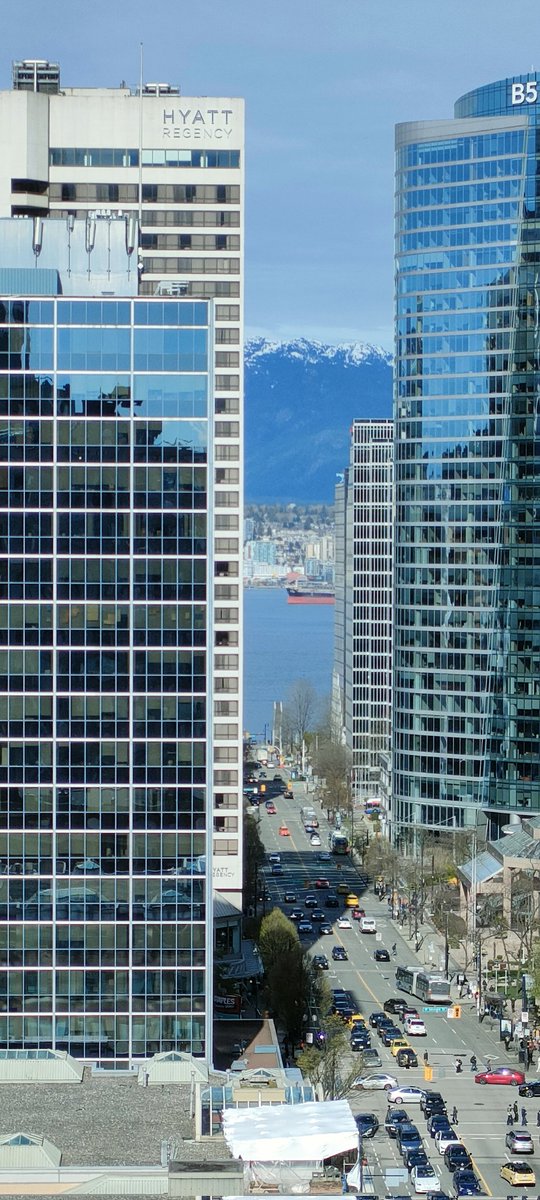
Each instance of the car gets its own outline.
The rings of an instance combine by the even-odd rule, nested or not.
[[[275,805],[273,803],[269,803],[267,802],[265,806],[266,807],[266,811],[268,815],[276,815],[277,810],[276,809]]]
[[[459,1138],[456,1132],[452,1127],[439,1129],[435,1134],[434,1142],[439,1154],[443,1155],[446,1149],[451,1145],[459,1143]]]
[[[294,903],[297,901],[297,897],[296,892],[292,891],[287,891],[284,893],[283,900],[284,903]]]
[[[512,1153],[517,1155],[530,1154],[534,1154],[534,1142],[529,1132],[525,1130],[510,1130],[505,1137],[505,1143]]]
[[[333,935],[333,928],[331,924],[326,921],[319,926],[319,933],[322,935]]]
[[[293,921],[301,921],[304,916],[303,910],[298,908],[294,908],[289,915],[289,919]]]
[[[332,959],[335,961],[347,961],[348,957],[347,951],[344,947],[340,946],[334,946],[332,949]]]
[[[384,1019],[385,1014],[379,1011],[375,1011],[370,1014],[368,1021],[369,1025],[373,1028],[377,1028],[378,1026],[379,1020]]]
[[[353,1004],[343,999],[337,999],[332,1006],[332,1010],[333,1014],[340,1016],[344,1023],[348,1023],[349,1018],[352,1014],[354,1010]]]
[[[318,907],[319,902],[316,896],[312,894],[307,894],[304,901],[305,908],[314,908]]]
[[[313,925],[310,920],[302,919],[304,920],[299,921],[297,926],[299,934],[304,935],[308,935],[313,933]]]
[[[349,918],[344,916],[338,918],[337,923],[337,927],[343,929],[352,929],[352,924]]]
[[[365,1068],[374,1068],[382,1066],[382,1061],[378,1052],[375,1048],[368,1047],[362,1050],[362,1063]]]
[[[379,948],[374,951],[373,956],[375,961],[380,962],[390,962],[390,955],[388,951],[384,948]]]
[[[466,1169],[457,1169],[454,1174],[453,1181],[453,1195],[457,1198],[464,1196],[474,1196],[483,1195],[478,1179],[472,1170]]]
[[[357,1113],[354,1118],[357,1127],[363,1138],[370,1138],[374,1137],[379,1128],[379,1121],[376,1115],[372,1113]]]
[[[389,1103],[399,1105],[403,1103],[411,1104],[416,1103],[420,1104],[425,1093],[422,1089],[413,1086],[401,1085],[396,1085],[389,1094]]]
[[[315,880],[315,888],[320,889],[325,889],[330,888],[331,884],[329,879],[325,877],[321,877]]]
[[[310,911],[310,918],[312,922],[320,924],[325,922],[326,918],[324,912],[321,910],[315,908]]]
[[[444,1161],[448,1170],[453,1174],[456,1169],[472,1168],[472,1161],[468,1152],[465,1147],[460,1143],[453,1143],[447,1147],[444,1156]]]
[[[397,1065],[409,1069],[418,1067],[418,1059],[416,1054],[410,1046],[399,1050],[396,1056]]]
[[[441,1103],[446,1107],[444,1099],[441,1093],[433,1090],[424,1090],[423,1097],[421,1104],[421,1108],[425,1115],[427,1116],[431,1115],[430,1109],[433,1104]]]
[[[535,1097],[540,1096],[540,1080],[526,1080],[523,1084],[519,1086],[519,1095],[525,1097]]]
[[[355,1011],[351,1016],[348,1023],[351,1030],[359,1030],[369,1035],[369,1030],[366,1024],[364,1015],[361,1012]]]
[[[399,1051],[403,1049],[409,1049],[410,1047],[408,1042],[404,1038],[400,1036],[393,1039],[389,1044],[389,1048],[391,1053],[393,1057],[396,1057]]]
[[[405,1032],[410,1036],[415,1036],[422,1037],[427,1036],[427,1032],[425,1024],[421,1018],[414,1016],[409,1016],[405,1018],[404,1025]]]
[[[391,998],[384,1002],[383,1006],[384,1012],[392,1015],[401,1014],[402,1009],[405,1007],[407,1002],[401,998]]]
[[[271,872],[272,876],[283,875],[283,868],[281,863],[273,863],[271,866]]]
[[[317,968],[321,970],[329,970],[329,965],[328,958],[323,954],[317,954],[312,958],[313,965]]]
[[[348,1002],[352,1003],[353,997],[351,991],[347,989],[340,987],[336,987],[332,989],[332,996],[334,1000],[342,999]]]
[[[505,1066],[501,1066],[493,1068],[489,1071],[481,1072],[475,1075],[475,1083],[482,1084],[518,1086],[525,1084],[525,1075],[520,1071],[514,1068]]]
[[[317,861],[322,862],[332,862],[332,855],[328,852],[322,852],[317,855]]]
[[[425,1151],[421,1144],[411,1148],[405,1148],[403,1152],[403,1161],[409,1172],[411,1173],[416,1166],[428,1166],[428,1159]]]
[[[350,1086],[355,1089],[372,1090],[386,1090],[390,1092],[397,1087],[397,1080],[392,1076],[386,1073],[373,1073],[366,1075],[358,1076]]]
[[[313,833],[310,837],[310,843],[313,847],[317,847],[321,845],[321,838],[317,833]]]
[[[411,1173],[411,1182],[416,1195],[426,1195],[432,1192],[440,1192],[441,1188],[440,1180],[431,1164],[427,1163],[427,1165],[419,1165],[414,1167]]]
[[[271,895],[267,888],[258,894],[258,901],[265,902],[269,902],[271,899]]]
[[[396,1138],[397,1129],[400,1124],[406,1124],[411,1123],[407,1113],[404,1109],[388,1109],[385,1121],[385,1129],[391,1138]]]
[[[360,933],[373,935],[377,933],[377,928],[375,919],[364,916],[360,918],[359,927]]]
[[[369,1032],[366,1028],[356,1024],[351,1030],[350,1039],[351,1045],[356,1044],[358,1049],[371,1048],[371,1037]]]
[[[345,903],[346,907],[355,908],[359,906],[359,900],[357,895],[353,892],[349,892],[346,896]]]
[[[379,1031],[382,1043],[389,1048],[394,1040],[401,1038],[401,1031],[396,1027],[381,1027]]]
[[[270,853],[268,856],[268,860],[270,864],[279,864],[281,861],[281,857],[280,853]]]
[[[529,1164],[521,1161],[512,1160],[502,1165],[500,1169],[500,1177],[513,1186],[535,1186],[536,1180],[534,1171]]]
[[[350,1048],[351,1052],[356,1053],[363,1053],[365,1050],[370,1048],[369,1039],[362,1039],[351,1035],[350,1042]]]
[[[349,894],[350,889],[347,883],[341,882],[338,886],[336,890],[339,895],[345,895],[345,896]]]
[[[398,1128],[396,1139],[398,1149],[405,1161],[407,1153],[413,1150],[422,1150],[422,1140],[417,1127],[413,1124],[403,1125]]]
[[[290,832],[288,826],[283,824],[279,826],[279,835],[282,836],[286,837],[290,836]]]
[[[337,896],[332,894],[325,895],[324,901],[325,907],[330,908],[340,908],[340,901]]]
[[[431,1137],[431,1138],[435,1138],[436,1133],[442,1130],[450,1129],[450,1122],[446,1111],[442,1111],[440,1112],[435,1112],[427,1119],[427,1130]]]
[[[292,789],[290,788],[285,788],[283,795],[285,799],[292,799],[294,798],[294,794]]]
[[[359,921],[362,917],[366,915],[364,909],[358,906],[353,908],[351,914],[352,918]]]

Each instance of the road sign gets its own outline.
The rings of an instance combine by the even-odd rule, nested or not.
[[[430,1005],[428,1006],[424,1006],[422,1010],[425,1013],[447,1013],[448,1009],[448,1005],[440,1006],[434,1006]]]

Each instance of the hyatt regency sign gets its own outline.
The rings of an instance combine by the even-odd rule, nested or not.
[[[200,140],[211,140],[227,142],[233,133],[233,124],[234,110],[229,108],[189,108],[186,101],[186,106],[163,110],[163,139]]]

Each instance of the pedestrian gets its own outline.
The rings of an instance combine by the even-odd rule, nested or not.
[[[537,1113],[536,1123],[538,1128],[540,1128],[540,1109]]]
[[[491,1065],[491,1061],[489,1057],[486,1057],[486,1071],[487,1073],[491,1073],[491,1069],[492,1069]]]
[[[458,1125],[458,1111],[456,1105],[454,1105],[452,1111],[452,1115],[451,1120],[453,1125]]]
[[[462,1061],[458,1056],[455,1061],[455,1069],[456,1073],[461,1073],[462,1071]]]
[[[508,1127],[512,1128],[514,1124],[513,1111],[512,1105],[509,1105],[508,1108],[507,1119],[506,1123]]]
[[[471,1072],[476,1072],[477,1070],[477,1059],[475,1055],[473,1054],[470,1059],[470,1064]]]
[[[519,1117],[519,1113],[517,1101],[514,1101],[513,1105],[513,1109],[514,1121],[517,1122]]]
[[[521,1126],[523,1127],[527,1127],[528,1123],[527,1112],[526,1108],[523,1106],[521,1110]]]
[[[429,1066],[429,1057],[427,1049],[423,1054],[423,1061],[425,1066]]]

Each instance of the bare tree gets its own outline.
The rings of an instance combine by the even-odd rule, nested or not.
[[[284,725],[291,734],[291,739],[295,745],[301,746],[305,740],[308,733],[313,730],[316,723],[319,706],[319,699],[318,694],[309,680],[301,678],[295,681],[290,688],[284,707]]]
[[[320,738],[313,757],[313,763],[316,773],[325,783],[326,797],[325,804],[326,808],[350,810],[350,795],[349,776],[351,756],[348,748],[332,741],[328,737]]]

